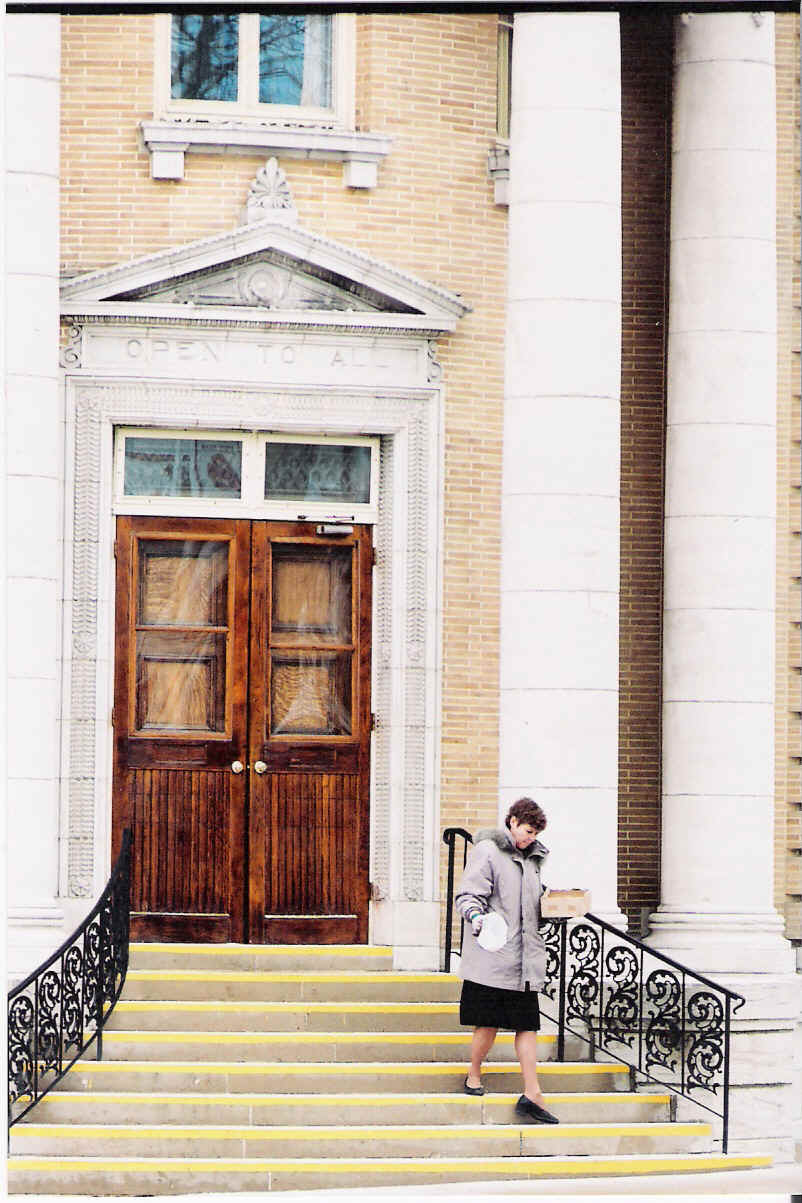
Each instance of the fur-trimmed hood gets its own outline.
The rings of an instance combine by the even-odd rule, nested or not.
[[[515,845],[509,830],[505,827],[500,829],[481,829],[474,835],[474,846],[483,840],[491,840],[501,851],[510,855],[517,853],[524,858],[534,857],[539,861],[541,866],[549,854],[549,850],[537,838],[527,849],[518,849]]]

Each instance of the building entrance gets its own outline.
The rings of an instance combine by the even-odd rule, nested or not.
[[[114,712],[113,849],[115,856],[125,826],[133,830],[132,935],[134,939],[274,943],[366,943],[368,938],[370,698],[372,527],[230,519],[120,517],[116,529],[116,644]]]

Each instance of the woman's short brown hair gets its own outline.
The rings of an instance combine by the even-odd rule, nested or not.
[[[531,798],[523,797],[515,802],[510,808],[505,820],[506,827],[510,829],[510,819],[515,818],[519,824],[527,824],[532,826],[538,833],[546,827],[547,823],[545,814],[541,807]]]

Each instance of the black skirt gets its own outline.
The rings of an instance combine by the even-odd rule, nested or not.
[[[528,985],[524,991],[502,989],[463,980],[460,1004],[460,1024],[475,1027],[486,1027],[506,1029],[517,1031],[538,1031],[540,1027],[540,1015],[537,991],[529,991]]]

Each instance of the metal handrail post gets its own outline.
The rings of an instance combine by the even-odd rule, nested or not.
[[[722,1154],[726,1155],[728,1148],[729,1102],[730,1039],[731,1003],[728,995],[725,1002],[724,1062],[723,1069],[723,1098],[722,1121]]]
[[[448,848],[447,887],[447,899],[445,945],[445,955],[444,972],[450,972],[452,940],[453,920],[454,857],[455,851],[456,831],[450,829],[444,833],[444,839]]]
[[[567,954],[567,919],[560,919],[560,960],[558,1006],[559,1006],[557,1060],[561,1062],[564,1058],[565,1046],[566,982]]]

